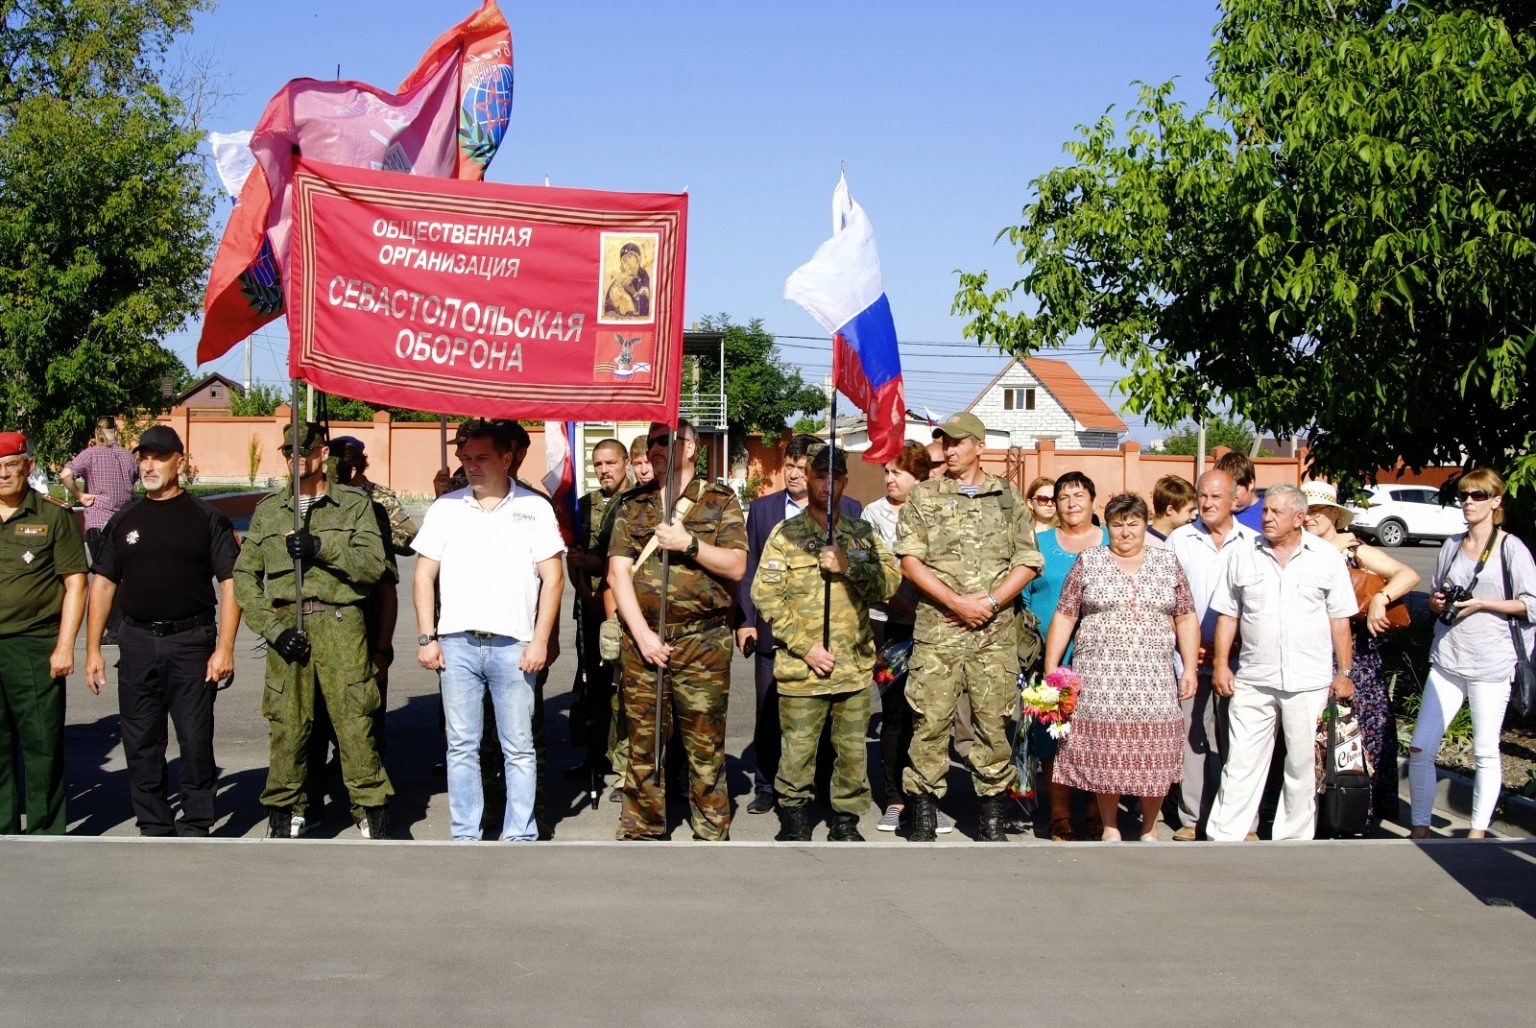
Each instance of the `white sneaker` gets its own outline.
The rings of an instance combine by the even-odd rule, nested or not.
[[[949,818],[940,810],[937,814],[937,821],[936,834],[948,834],[952,832],[954,827],[953,821]]]
[[[309,828],[304,815],[294,814],[291,819],[290,832],[290,838],[298,838],[308,832]]]
[[[357,822],[357,827],[361,835],[365,839],[371,839],[372,837],[367,819]]]
[[[883,832],[894,832],[898,829],[904,806],[900,804],[892,804],[887,806],[877,826],[877,830]]]

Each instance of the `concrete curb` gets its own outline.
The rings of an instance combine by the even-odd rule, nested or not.
[[[1512,794],[1506,790],[1500,797],[1490,827],[1491,832],[1501,837],[1524,838],[1536,836],[1536,800]],[[1472,806],[1473,779],[1467,775],[1437,767],[1437,777],[1433,805],[1436,811],[1463,819],[1470,818]],[[1411,802],[1406,760],[1402,765],[1400,779],[1400,797],[1405,806]]]

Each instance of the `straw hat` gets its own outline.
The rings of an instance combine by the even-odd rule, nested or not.
[[[1353,512],[1337,502],[1337,488],[1330,483],[1319,481],[1310,481],[1303,484],[1300,488],[1308,503],[1308,511],[1312,512],[1318,508],[1331,508],[1332,517],[1336,530],[1343,531],[1350,525],[1354,516]]]

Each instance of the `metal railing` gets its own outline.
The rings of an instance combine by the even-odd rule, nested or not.
[[[726,414],[726,400],[717,396],[684,396],[680,402],[680,414],[700,429],[721,430],[727,427]]]

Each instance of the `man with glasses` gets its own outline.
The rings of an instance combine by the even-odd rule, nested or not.
[[[746,526],[731,488],[698,478],[693,474],[699,436],[693,425],[681,420],[675,437],[664,423],[653,423],[648,436],[648,455],[657,480],[626,495],[614,519],[608,553],[608,580],[625,632],[621,645],[621,689],[629,739],[629,761],[623,773],[623,805],[617,837],[622,840],[660,839],[667,830],[663,783],[652,780],[666,737],[656,738],[656,705],[661,704],[663,726],[670,725],[672,709],[677,709],[689,771],[691,824],[696,839],[721,842],[729,837],[730,805],[725,773],[725,733],[731,647],[730,614],[746,564]],[[662,585],[662,558],[658,550],[666,550],[670,564],[667,583],[668,620],[663,634],[658,632]],[[663,690],[657,693],[657,669],[662,669]],[[664,496],[673,499],[673,510],[663,511]]]
[[[324,473],[329,450],[323,428],[306,421],[295,436],[291,426],[285,427],[282,451],[289,459],[296,448],[302,460],[298,497],[289,484],[257,506],[234,570],[236,596],[249,627],[269,643],[262,708],[271,728],[269,774],[261,800],[269,815],[268,838],[292,838],[294,817],[305,814],[307,750],[314,719],[315,693],[321,694],[336,731],[344,781],[353,806],[353,816],[364,838],[380,839],[388,836],[387,802],[393,790],[378,753],[375,720],[382,716],[380,695],[370,657],[363,603],[388,568],[384,541],[370,500],[358,490],[331,484]],[[295,561],[303,561],[302,592],[295,586]],[[303,632],[295,624],[298,610],[304,611]],[[304,527],[294,529],[296,503]]]
[[[448,741],[447,775],[452,839],[456,841],[480,841],[485,803],[480,750],[485,725],[484,698],[490,696],[506,781],[506,806],[499,838],[503,841],[534,841],[539,835],[535,817],[536,771],[533,730],[537,675],[548,665],[564,579],[560,560],[565,550],[551,505],[545,497],[514,481],[516,444],[507,422],[470,421],[460,427],[456,439],[458,456],[469,485],[439,497],[428,511],[414,545],[418,553],[413,588],[418,625],[418,661],[424,669],[439,670]],[[434,588],[440,585],[441,610],[434,620]]]
[[[76,520],[68,508],[31,488],[27,481],[33,469],[26,437],[18,432],[0,432],[0,836],[22,832],[16,768],[19,756],[25,779],[26,833],[63,835],[67,825],[62,753],[65,715],[64,679],[73,669],[74,645],[86,607],[86,555]]]

